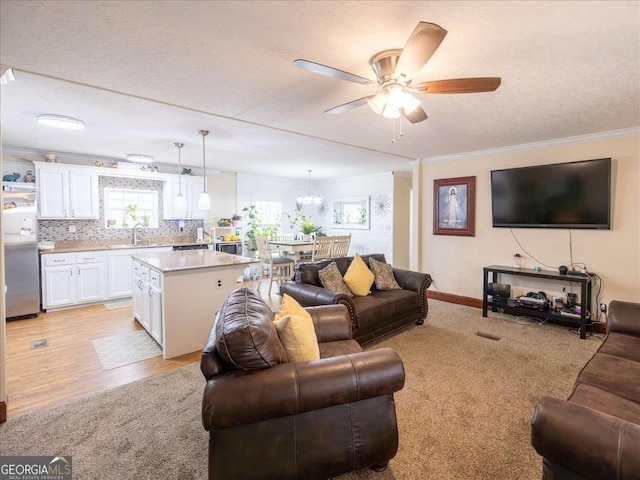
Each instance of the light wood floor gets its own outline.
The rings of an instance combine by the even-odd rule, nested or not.
[[[94,339],[143,329],[133,318],[131,307],[114,310],[108,310],[101,304],[92,306],[41,314],[38,318],[12,321],[7,322],[7,417],[11,418],[42,408],[61,404],[97,393],[162,372],[168,371],[199,360],[200,351],[165,361],[161,356],[106,371],[102,369],[92,343]],[[270,296],[266,280],[260,287],[260,293],[273,310],[278,310],[280,303],[278,288],[274,283]],[[31,342],[48,338],[48,346],[31,349]],[[246,282],[243,286],[256,288],[256,282]]]

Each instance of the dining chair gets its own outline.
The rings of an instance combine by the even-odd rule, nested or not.
[[[261,266],[261,274],[257,286],[258,290],[264,277],[269,277],[269,296],[271,293],[272,284],[275,280],[279,286],[285,281],[291,279],[294,264],[294,260],[286,257],[273,256],[268,237],[256,236],[255,239]]]
[[[335,241],[333,246],[332,257],[343,257],[348,255],[349,247],[350,246],[351,234],[347,235],[339,235],[333,237]]]
[[[336,237],[330,236],[321,236],[315,238],[312,253],[312,261],[329,258],[333,257],[334,238]]]

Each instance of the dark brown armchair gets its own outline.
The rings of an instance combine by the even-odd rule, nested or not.
[[[209,451],[209,479],[320,479],[367,467],[384,468],[397,451],[398,437],[393,394],[404,386],[404,370],[402,362],[394,349],[386,348],[363,352],[359,344],[351,339],[351,329],[347,309],[341,305],[307,308],[311,314],[319,344],[321,360],[299,363],[281,363],[254,370],[239,370],[230,368],[218,349],[220,330],[215,327],[230,310],[223,307],[216,317],[209,340],[202,353],[201,369],[207,380],[203,398],[202,416],[204,428],[210,432]],[[235,299],[233,315],[264,316],[252,325],[250,336],[254,339],[261,334],[259,328],[269,328],[274,316],[258,295],[246,289],[239,289],[231,294]],[[243,305],[242,294],[247,298]]]

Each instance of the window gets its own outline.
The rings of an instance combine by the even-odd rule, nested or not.
[[[110,229],[117,228],[132,228],[135,224],[139,223],[152,228],[158,228],[158,193],[154,190],[140,190],[113,188],[104,188],[104,201],[105,227]]]
[[[259,201],[255,203],[257,212],[263,226],[269,226],[280,227],[282,212],[282,206],[281,202]]]

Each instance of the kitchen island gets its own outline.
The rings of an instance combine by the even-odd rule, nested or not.
[[[230,292],[236,288],[237,279],[242,276],[244,269],[251,264],[260,262],[256,259],[207,250],[188,250],[184,251],[160,252],[149,251],[134,254],[132,271],[133,283],[133,316],[160,345],[165,359],[176,357],[202,349],[206,342],[216,313]]]

